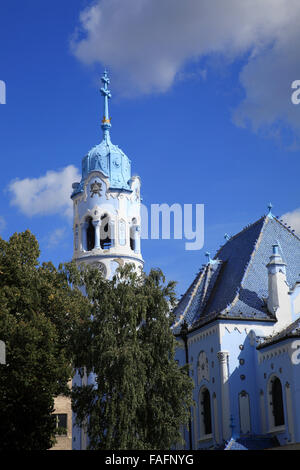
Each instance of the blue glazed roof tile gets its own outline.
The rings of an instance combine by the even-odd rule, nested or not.
[[[106,137],[101,143],[93,147],[83,159],[82,162],[82,178],[81,183],[72,188],[74,189],[71,197],[75,196],[78,193],[83,191],[84,183],[91,172],[95,171],[99,171],[109,178],[110,189],[122,189],[131,190],[130,186],[131,170],[131,165],[130,161],[123,151],[117,146],[112,144],[109,138]]]
[[[186,320],[190,328],[195,327],[217,318],[233,318],[272,321],[276,321],[275,317],[267,309],[265,300],[268,295],[268,278],[266,266],[272,253],[272,244],[277,243],[283,260],[287,265],[287,282],[291,288],[299,281],[300,265],[300,239],[275,217],[263,216],[256,222],[248,226],[239,233],[228,240],[218,251],[213,261],[208,263],[194,281],[175,309],[177,326]]]

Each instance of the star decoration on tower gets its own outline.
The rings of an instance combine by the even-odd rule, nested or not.
[[[92,197],[96,194],[98,194],[100,197],[101,195],[100,191],[102,187],[101,183],[100,183],[95,180],[93,184],[92,182],[90,189],[91,189],[91,197]]]

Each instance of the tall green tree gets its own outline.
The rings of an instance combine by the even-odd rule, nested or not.
[[[27,230],[26,233],[15,234],[7,241],[0,239],[0,338],[6,344],[6,365],[0,365],[0,450],[38,450],[50,448],[54,441],[55,422],[52,414],[55,395],[69,393],[67,385],[73,371],[72,367],[74,344],[78,339],[76,335],[89,312],[89,303],[79,290],[70,287],[66,273],[62,270],[58,270],[50,263],[38,264],[39,252],[38,240]]]
[[[187,370],[179,366],[175,359],[175,349],[178,344],[171,330],[173,319],[171,311],[175,301],[174,282],[165,283],[165,278],[160,270],[152,270],[149,275],[138,275],[130,264],[120,268],[111,280],[104,279],[97,269],[83,268],[79,272],[70,264],[67,268],[72,283],[83,286],[92,305],[92,319],[85,324],[84,337],[88,344],[86,348],[78,347],[76,353],[76,367],[85,367],[87,372],[95,373],[95,386],[85,385],[73,389],[73,408],[77,415],[78,423],[87,424],[91,449],[167,449],[181,441],[180,427],[188,424],[189,410],[192,403],[192,380],[188,377]]]

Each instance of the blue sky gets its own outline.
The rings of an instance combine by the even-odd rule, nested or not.
[[[178,294],[182,294],[206,259],[206,250],[213,256],[224,240],[224,233],[234,234],[266,213],[269,200],[273,203],[275,216],[286,214],[286,221],[300,231],[299,170],[300,107],[291,103],[291,82],[300,78],[300,58],[296,47],[300,12],[299,5],[292,0],[288,11],[281,0],[273,0],[273,8],[266,21],[265,9],[269,11],[270,0],[263,0],[259,10],[254,0],[244,8],[235,0],[228,0],[229,16],[221,12],[219,0],[203,1],[186,0],[184,16],[179,1],[162,0],[159,5],[153,0],[105,0],[94,2],[79,0],[68,1],[10,0],[0,6],[0,79],[6,83],[6,104],[0,104],[0,148],[1,164],[0,235],[5,239],[28,228],[35,234],[40,244],[42,260],[52,260],[55,264],[72,258],[72,223],[68,196],[71,192],[72,177],[77,175],[86,152],[101,140],[102,100],[99,91],[101,74],[105,66],[109,69],[113,97],[109,104],[112,121],[111,139],[131,158],[133,173],[141,176],[143,201],[147,206],[153,203],[205,204],[205,244],[201,251],[185,251],[185,240],[143,240],[142,248],[146,271],[153,266],[160,266],[167,277],[178,281]],[[202,20],[204,9],[206,21]]]

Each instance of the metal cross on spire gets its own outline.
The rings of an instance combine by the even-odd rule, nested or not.
[[[103,130],[104,134],[104,138],[105,137],[109,136],[109,130],[111,126],[108,107],[108,101],[111,97],[111,93],[109,89],[108,90],[108,85],[110,82],[110,80],[107,73],[107,70],[105,69],[102,77],[101,78],[103,85],[100,90],[101,93],[104,98],[104,117],[103,117],[101,126]]]

